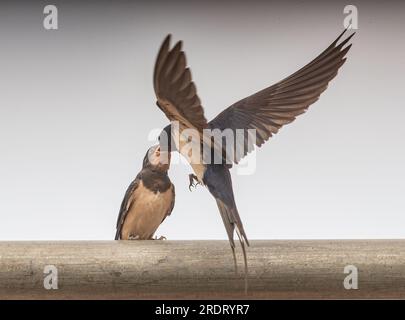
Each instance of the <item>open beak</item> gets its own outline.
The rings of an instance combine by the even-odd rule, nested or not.
[[[162,151],[160,145],[156,148],[156,149],[155,153],[157,157],[159,157],[161,163],[166,164],[170,162],[171,155],[170,152],[166,151]]]

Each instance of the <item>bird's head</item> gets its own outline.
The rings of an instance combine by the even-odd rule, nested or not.
[[[175,144],[173,140],[173,137],[171,133],[172,126],[170,124],[163,129],[158,138],[161,151],[165,151],[170,153],[170,152],[175,150]]]
[[[149,168],[155,171],[167,172],[170,166],[170,152],[166,151],[162,151],[160,146],[159,144],[151,147],[147,152],[144,158],[143,163],[143,169]]]

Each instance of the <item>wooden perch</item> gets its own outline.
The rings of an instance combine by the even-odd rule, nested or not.
[[[0,242],[0,299],[82,299],[151,298],[157,299],[232,298],[239,299],[286,298],[405,298],[405,240],[363,240],[275,241],[261,240],[252,242],[248,252],[249,276],[248,295],[244,294],[243,260],[238,246],[239,272],[235,275],[231,251],[227,241],[132,241],[10,242]],[[346,277],[346,284],[359,289],[346,289],[344,283]],[[57,285],[58,289],[44,289],[48,286]],[[49,265],[56,266],[57,278],[54,270]],[[358,270],[358,283],[354,280]]]

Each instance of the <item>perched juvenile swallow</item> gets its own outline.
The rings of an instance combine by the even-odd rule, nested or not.
[[[168,176],[167,172],[170,165],[170,153],[160,150],[160,146],[157,145],[150,148],[144,157],[142,170],[128,188],[122,202],[117,222],[116,233],[115,240],[152,240],[155,232],[159,226],[172,211],[175,203],[175,189]],[[165,159],[165,161],[160,160]]]
[[[211,121],[207,121],[187,64],[181,40],[170,50],[170,34],[166,37],[159,51],[155,65],[153,81],[158,106],[172,123],[176,121],[179,125],[179,136],[173,137],[172,134],[177,134],[170,124],[162,132],[161,136],[169,137],[167,143],[160,142],[161,148],[171,148],[174,141],[175,149],[188,159],[195,174],[190,175],[190,186],[195,179],[200,184],[205,185],[216,200],[230,243],[234,258],[235,254],[234,233],[236,231],[243,250],[245,266],[245,276],[247,272],[247,261],[244,243],[249,244],[235,202],[229,168],[235,163],[237,164],[247,153],[254,149],[254,144],[259,147],[284,125],[290,123],[299,115],[305,112],[310,105],[317,101],[321,93],[327,88],[328,84],[337,74],[339,69],[346,60],[345,56],[352,45],[345,46],[354,33],[338,44],[346,29],[331,45],[312,61],[293,74],[277,83],[235,103],[223,111]],[[244,139],[234,142],[244,144],[241,148],[242,152],[232,154],[229,162],[230,155],[224,154],[224,147],[219,147],[208,137],[204,133],[204,129],[232,130],[236,137],[238,129],[245,132]],[[212,154],[220,154],[223,159],[222,163],[205,163],[203,153],[190,156],[189,149],[183,147],[189,140],[189,130],[186,135],[182,136],[185,129],[192,129],[197,133],[201,146],[207,145]],[[255,139],[250,143],[248,129],[256,129]],[[241,81],[246,81],[246,76],[240,75]]]

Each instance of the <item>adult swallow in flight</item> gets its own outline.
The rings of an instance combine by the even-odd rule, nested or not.
[[[230,243],[235,261],[235,246],[233,237],[235,230],[240,241],[244,256],[245,268],[245,277],[247,273],[247,262],[245,248],[245,243],[249,245],[235,202],[229,168],[232,166],[232,162],[236,164],[249,152],[253,149],[255,144],[259,147],[284,125],[290,123],[299,115],[305,112],[310,105],[317,101],[321,93],[327,88],[328,84],[337,74],[339,69],[344,63],[351,44],[346,46],[354,33],[338,44],[346,30],[339,35],[336,40],[311,62],[296,72],[277,83],[235,103],[223,111],[211,121],[207,121],[187,64],[181,41],[170,48],[170,34],[166,37],[159,51],[155,65],[153,81],[158,106],[172,123],[162,131],[160,142],[161,148],[171,148],[173,143],[178,151],[187,158],[195,174],[190,175],[190,185],[194,179],[200,184],[205,185],[216,200]],[[228,160],[230,155],[223,156],[223,149],[214,143],[204,132],[208,129],[230,130],[236,134],[238,129],[246,133],[241,141],[235,141],[235,145],[242,143],[241,152],[234,152],[231,157],[230,162],[214,163],[207,163],[204,153],[190,155],[189,148],[183,148],[190,140],[190,130],[184,129],[194,129],[198,137],[198,141],[203,147],[208,145],[208,149],[213,151],[212,154],[220,154],[224,160]],[[249,137],[249,129],[256,129],[255,138],[252,143]],[[173,137],[178,133],[173,128],[174,123],[179,124],[178,136]],[[241,76],[244,82],[247,77]],[[187,130],[187,134],[182,133]]]
[[[167,172],[170,165],[170,153],[160,150],[160,146],[157,145],[150,148],[144,157],[142,169],[128,188],[122,202],[117,222],[115,240],[152,240],[155,232],[159,226],[172,211],[175,203],[175,189],[168,176]]]

